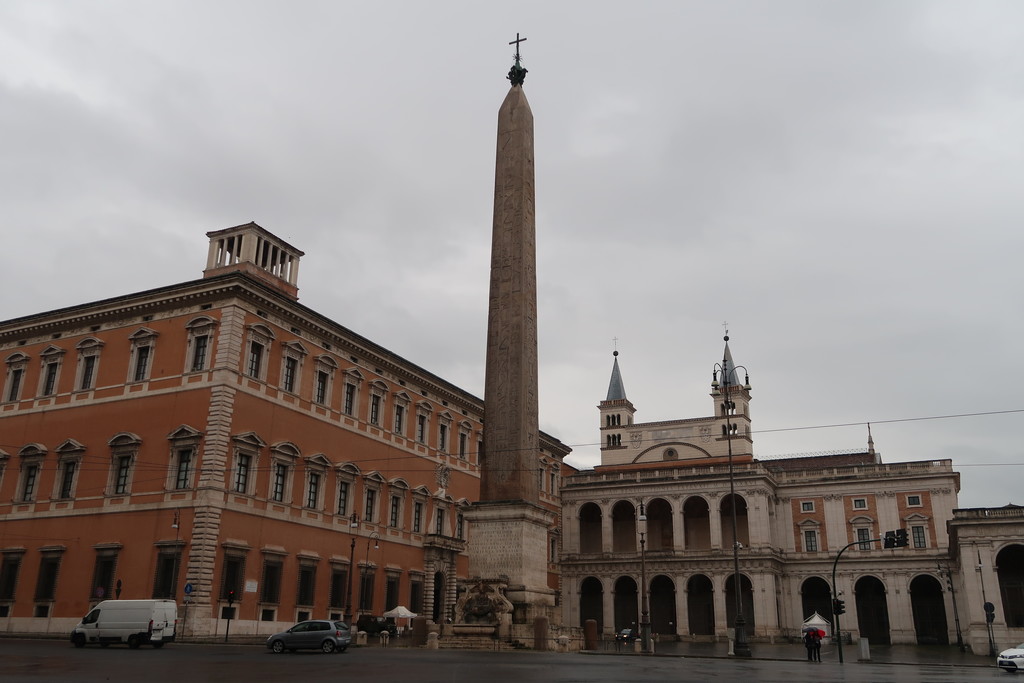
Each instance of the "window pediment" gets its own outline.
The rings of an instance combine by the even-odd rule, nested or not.
[[[293,442],[279,442],[271,447],[272,453],[276,456],[281,456],[293,459],[297,459],[301,457],[301,451]]]
[[[207,316],[199,316],[189,321],[185,326],[188,329],[192,331],[197,331],[204,328],[216,326],[219,322],[214,319]]]
[[[67,439],[55,448],[55,452],[61,455],[73,455],[78,454],[86,450],[85,446],[76,440],[70,438]]]
[[[167,438],[174,441],[191,440],[197,440],[202,437],[203,433],[185,424],[183,424],[169,434]]]
[[[40,356],[44,361],[62,356],[66,353],[65,349],[52,345],[48,345],[40,354]]]
[[[46,456],[48,451],[44,445],[37,443],[28,443],[19,450],[19,456],[23,458],[41,458]]]
[[[143,327],[137,330],[130,335],[128,338],[134,342],[140,342],[158,337],[160,334],[151,328]]]
[[[76,344],[76,348],[80,351],[97,350],[105,345],[105,342],[95,337],[87,337]]]
[[[266,447],[267,443],[263,440],[254,432],[246,432],[244,433],[232,436],[232,440],[236,445],[247,446],[254,449],[260,449]]]
[[[360,475],[361,471],[355,464],[349,462],[339,465],[336,469],[339,474],[351,477],[356,477]]]
[[[375,483],[381,485],[385,484],[386,482],[385,478],[377,471],[373,471],[366,474],[364,478],[368,483]]]
[[[305,458],[306,465],[324,469],[329,468],[331,464],[330,460],[322,453],[318,453]]]
[[[112,437],[108,442],[108,446],[114,448],[136,446],[141,445],[142,439],[136,434],[129,432],[121,432]]]

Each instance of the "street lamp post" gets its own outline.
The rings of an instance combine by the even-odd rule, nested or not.
[[[344,616],[345,622],[351,626],[352,614],[352,608],[351,603],[353,575],[355,570],[354,559],[354,553],[356,542],[356,532],[350,531],[352,536],[350,547],[350,558],[348,578],[348,584],[346,589],[345,612]],[[350,518],[350,529],[358,529],[359,519],[357,514],[353,513]]]
[[[724,336],[726,351],[721,364],[716,363],[713,373],[712,389],[718,390],[720,384],[717,377],[720,373],[722,380],[721,384],[724,400],[723,406],[726,425],[726,437],[728,453],[728,465],[730,493],[731,522],[733,542],[734,594],[735,604],[735,632],[733,652],[735,656],[750,657],[751,651],[745,635],[745,622],[743,614],[741,577],[739,569],[738,553],[741,545],[738,539],[734,465],[733,461],[732,440],[733,427],[730,418],[733,408],[730,398],[730,388],[732,384],[732,375],[740,367],[745,372],[744,389],[750,391],[749,378],[746,367],[734,365],[729,357],[727,344],[729,340],[728,333]]]
[[[961,652],[966,652],[966,648],[963,640],[957,605],[952,572],[948,565],[944,567],[941,563],[937,563],[938,571],[940,575],[945,577],[947,582],[947,586],[950,592],[954,616],[958,647]]]
[[[640,539],[641,579],[641,614],[639,627],[641,640],[641,650],[645,653],[649,653],[649,634],[650,628],[647,585],[646,578],[645,543],[646,523],[647,519],[643,502],[640,503],[638,522],[643,522],[643,530],[639,531]]]
[[[180,533],[180,511],[176,510],[173,517],[172,527],[175,531],[175,538],[174,549],[175,555],[172,576],[171,594],[170,597],[176,601],[177,597],[177,585],[179,573],[179,567],[182,557],[181,549],[179,545]]]
[[[996,651],[992,629],[992,622],[994,619],[994,606],[988,602],[985,589],[983,566],[980,553],[980,549],[976,549],[978,562],[977,569],[979,576],[985,614],[986,628],[988,637],[989,651],[989,656],[996,656]]]

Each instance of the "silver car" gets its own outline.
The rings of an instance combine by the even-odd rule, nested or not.
[[[322,620],[308,620],[297,624],[286,631],[270,636],[266,642],[268,648],[275,653],[281,653],[287,650],[292,652],[299,649],[318,649],[325,653],[344,652],[351,642],[351,636],[349,626],[342,621]]]

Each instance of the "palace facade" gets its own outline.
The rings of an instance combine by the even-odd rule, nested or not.
[[[231,633],[268,634],[304,618],[378,615],[400,604],[439,623],[451,615],[467,565],[463,509],[479,495],[483,401],[298,302],[298,265],[302,252],[253,223],[209,233],[209,254],[203,278],[0,323],[0,631],[23,633],[65,633],[99,600],[110,597],[178,599],[186,637],[223,633],[231,617]],[[544,434],[537,462],[541,505],[558,514],[562,461],[570,449]],[[558,590],[557,527],[550,531],[549,587]]]

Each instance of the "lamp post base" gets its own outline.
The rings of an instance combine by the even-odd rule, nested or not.
[[[735,623],[735,636],[733,652],[734,656],[741,657],[751,657],[752,654],[746,637],[745,628],[745,622],[742,616],[737,616]]]

